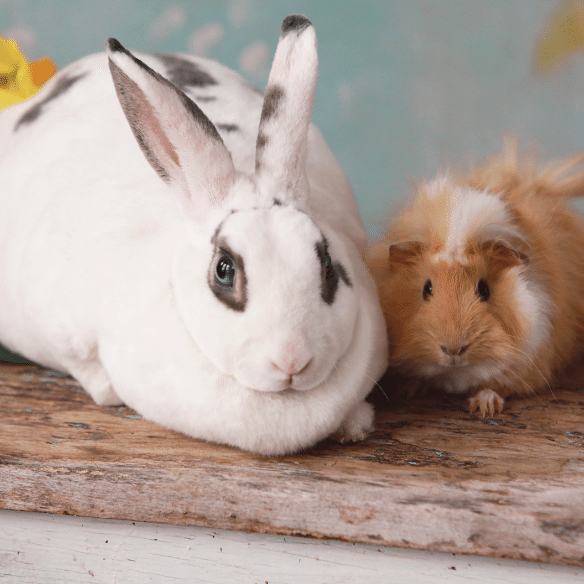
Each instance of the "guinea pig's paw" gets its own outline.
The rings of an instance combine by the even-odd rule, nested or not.
[[[489,417],[494,417],[502,412],[504,404],[504,399],[499,396],[496,392],[490,389],[485,389],[480,391],[474,396],[469,398],[470,406],[470,413],[473,414],[478,413],[482,418]]]
[[[339,427],[330,437],[342,443],[351,442],[363,441],[374,428],[374,410],[372,405],[367,402],[361,402],[357,407],[348,414]]]

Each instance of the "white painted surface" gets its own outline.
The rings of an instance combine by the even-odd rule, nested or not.
[[[584,568],[579,568],[431,552],[424,552],[328,540],[324,541],[293,537],[241,533],[213,529],[117,521],[0,510],[0,582],[30,584],[138,583],[173,584],[184,582],[194,583],[321,584],[358,583],[377,584],[465,584],[469,583],[542,584],[574,584],[584,582]]]

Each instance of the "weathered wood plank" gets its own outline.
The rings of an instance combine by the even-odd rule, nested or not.
[[[377,431],[364,443],[341,445],[328,440],[299,455],[274,458],[258,457],[227,447],[200,442],[166,430],[143,420],[130,409],[97,407],[73,380],[33,366],[6,364],[0,365],[0,406],[3,418],[0,428],[0,508],[185,525],[210,526],[214,528],[337,539],[392,546],[584,565],[584,393],[559,391],[555,396],[510,401],[502,419],[483,422],[470,418],[463,401],[435,398],[414,402],[385,402],[377,416]]]
[[[172,584],[200,582],[219,584],[265,584],[322,584],[353,583],[364,584],[472,584],[487,582],[494,584],[576,584],[584,581],[584,568],[478,557],[446,553],[399,549],[376,545],[227,531],[207,528],[116,521],[45,514],[0,511],[0,579],[21,584],[94,584],[120,582],[127,584]]]

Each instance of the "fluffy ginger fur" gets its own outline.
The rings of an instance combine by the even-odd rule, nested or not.
[[[539,169],[532,160],[519,161],[516,140],[508,138],[502,153],[464,176],[443,175],[419,186],[417,194],[388,229],[385,236],[370,249],[368,263],[378,287],[390,340],[390,369],[406,380],[404,389],[410,394],[434,388],[469,394],[471,410],[485,417],[501,412],[506,396],[548,393],[552,397],[554,387],[579,388],[584,381],[584,219],[566,204],[566,200],[584,195],[584,172],[577,169],[584,156],[553,162]]]

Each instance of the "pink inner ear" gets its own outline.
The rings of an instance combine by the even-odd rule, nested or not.
[[[145,118],[148,128],[154,135],[159,142],[162,148],[167,155],[176,165],[180,167],[179,158],[172,144],[162,129],[158,120],[154,114],[154,110],[146,100],[144,96],[144,101],[147,105],[148,113]]]
[[[163,130],[153,107],[138,84],[127,75],[116,65],[110,60],[110,66],[119,99],[129,124],[137,139],[140,147],[148,160],[158,173],[165,172],[164,166],[167,161],[172,161],[179,167],[179,159],[174,147]],[[166,161],[160,158],[167,157]]]

